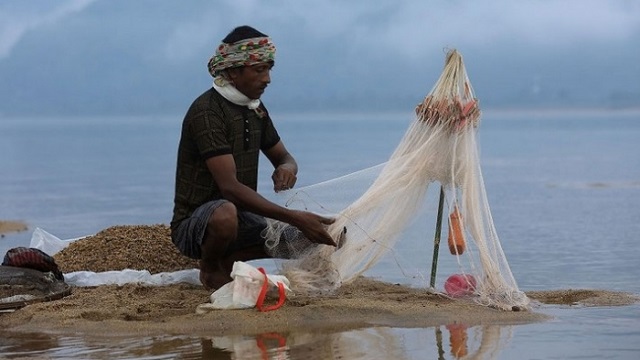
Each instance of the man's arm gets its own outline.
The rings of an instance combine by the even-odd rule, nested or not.
[[[275,191],[277,192],[293,188],[297,180],[298,165],[292,155],[286,149],[282,141],[279,141],[277,144],[264,152],[267,157],[273,165],[274,169],[272,176]]]
[[[229,154],[225,155],[215,156],[206,160],[206,164],[221,192],[223,197],[235,204],[239,208],[253,212],[260,215],[282,221],[290,224],[298,228],[312,242],[336,246],[335,242],[330,236],[326,230],[325,226],[334,222],[334,219],[324,217],[310,212],[287,209],[269,201],[252,189],[239,182],[236,177],[236,166],[232,155]],[[286,166],[286,163],[279,166]]]

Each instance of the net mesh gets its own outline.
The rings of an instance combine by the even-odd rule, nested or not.
[[[415,117],[388,161],[381,165],[322,183],[287,192],[284,199],[285,206],[332,214],[337,220],[327,228],[331,236],[338,241],[338,248],[312,244],[296,229],[280,221],[269,220],[265,234],[268,250],[274,257],[290,259],[279,263],[279,271],[290,280],[292,290],[297,293],[312,294],[330,293],[372,267],[391,251],[423,207],[435,203],[426,198],[430,185],[440,186],[446,216],[449,250],[456,260],[460,273],[473,278],[472,299],[484,305],[507,310],[527,307],[529,300],[518,288],[502,248],[492,219],[479,161],[477,134],[481,111],[465,69],[462,57],[455,49],[447,52],[443,72],[430,92],[416,108]]]

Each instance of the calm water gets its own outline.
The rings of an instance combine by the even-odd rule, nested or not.
[[[505,252],[520,287],[523,291],[575,288],[618,290],[640,293],[640,112],[497,112],[485,111],[480,128],[481,164],[493,217]],[[29,231],[0,238],[0,256],[13,246],[28,246],[32,231],[37,226],[63,239],[89,235],[112,225],[168,223],[171,215],[174,167],[181,117],[0,119],[0,219],[25,220],[30,226]],[[426,359],[455,359],[466,353],[468,358],[495,359],[640,359],[640,305],[619,307],[575,308],[548,306],[537,309],[554,317],[549,322],[514,326],[435,327],[418,329],[374,328],[326,334],[263,334],[259,336],[215,337],[161,336],[132,338],[75,336],[51,334],[17,334],[0,331],[0,354],[9,359],[30,358],[97,359],[116,358],[143,359]],[[281,135],[301,166],[299,185],[310,185],[384,162],[398,143],[412,118],[407,114],[342,115],[303,114],[275,116]],[[368,274],[389,281],[419,285],[432,260],[428,233],[423,238],[411,236],[399,243],[394,258],[386,259]],[[269,190],[269,168],[263,167],[260,189]],[[445,262],[438,274],[446,274],[448,270]]]

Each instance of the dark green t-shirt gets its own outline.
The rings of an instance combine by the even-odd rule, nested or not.
[[[259,151],[269,149],[279,142],[280,138],[265,107],[261,104],[256,111],[234,104],[222,97],[215,89],[211,88],[196,99],[190,107],[183,121],[181,136],[178,149],[173,217],[171,224],[172,229],[181,221],[190,216],[196,208],[209,201],[223,198],[205,163],[207,159],[219,155],[232,154],[235,161],[238,181],[257,191]]]

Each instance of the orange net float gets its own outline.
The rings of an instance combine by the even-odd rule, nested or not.
[[[449,330],[450,336],[450,340],[451,354],[454,358],[459,359],[467,355],[468,351],[467,342],[468,337],[467,332],[467,326],[463,324],[455,323],[446,325],[447,330]]]
[[[463,232],[462,221],[462,217],[456,205],[453,211],[449,216],[449,223],[448,244],[451,254],[456,255],[463,254],[466,248],[466,245]]]

